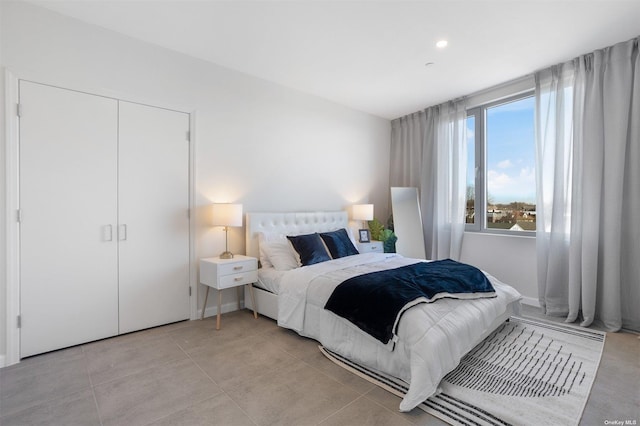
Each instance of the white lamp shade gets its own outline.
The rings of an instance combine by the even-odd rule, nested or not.
[[[212,226],[232,226],[237,227],[242,226],[242,204],[220,203],[216,203],[211,205],[211,212]]]
[[[373,220],[374,216],[374,204],[357,204],[352,206],[352,216],[353,220],[368,221]]]

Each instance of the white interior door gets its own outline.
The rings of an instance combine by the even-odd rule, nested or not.
[[[119,302],[120,334],[189,318],[189,220],[188,215],[189,177],[189,114],[120,101],[119,134]]]
[[[117,101],[106,98],[34,83],[21,81],[19,87],[21,109],[20,128],[20,263],[21,357],[32,355],[114,335],[118,333],[117,244],[116,237],[117,201]]]

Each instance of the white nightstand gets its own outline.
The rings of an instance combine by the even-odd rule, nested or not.
[[[357,244],[357,248],[360,253],[369,253],[373,252],[378,253],[383,253],[384,251],[383,243],[380,241],[373,241],[366,243],[358,242]]]
[[[250,285],[250,293],[254,308],[254,317],[257,318],[257,313],[255,310],[255,302],[252,283],[257,282],[257,275],[258,263],[256,258],[240,255],[236,255],[231,259],[222,259],[218,257],[204,258],[200,260],[200,283],[207,286],[207,289],[202,310],[202,317],[203,319],[206,306],[209,290],[212,287],[218,290],[218,296],[216,330],[220,330],[220,318],[221,312],[222,290],[235,287],[239,290],[245,285]],[[238,292],[238,307],[240,310],[240,292]]]

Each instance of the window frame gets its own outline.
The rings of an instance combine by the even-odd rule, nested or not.
[[[486,201],[487,187],[486,174],[487,176],[486,163],[487,158],[486,133],[486,128],[487,110],[497,106],[517,101],[526,98],[535,96],[535,89],[530,89],[518,93],[480,104],[471,108],[467,109],[467,120],[470,116],[474,116],[475,173],[474,186],[475,197],[474,202],[474,223],[465,223],[465,232],[477,232],[481,233],[527,237],[536,237],[536,231],[520,231],[491,228],[487,227],[487,206]]]

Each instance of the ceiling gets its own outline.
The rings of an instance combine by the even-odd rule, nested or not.
[[[594,0],[588,1],[520,0],[340,1],[299,0],[295,1],[128,0],[33,0],[31,2],[66,15],[151,43],[342,104],[383,118],[392,119],[444,101],[475,92],[529,74],[534,71],[640,35],[640,0]],[[434,45],[441,39],[448,39],[448,46],[441,50]]]

